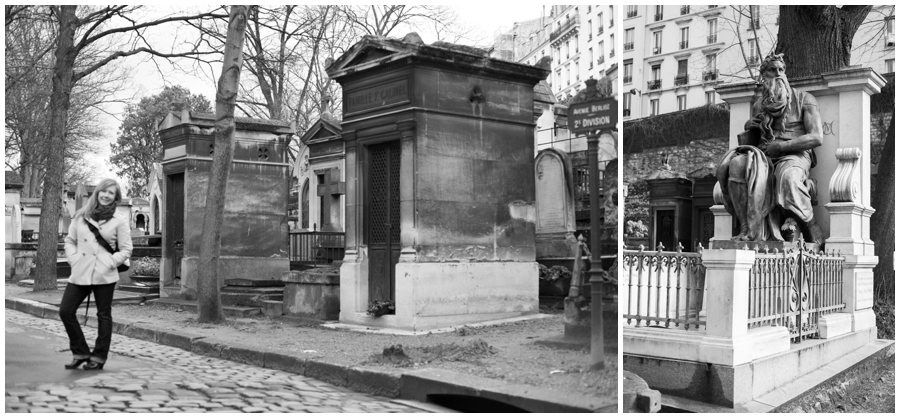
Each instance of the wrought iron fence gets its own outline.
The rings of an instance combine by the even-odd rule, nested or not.
[[[623,315],[629,325],[636,320],[635,327],[654,326],[669,328],[671,326],[698,329],[700,325],[706,326],[706,321],[700,315],[703,305],[706,269],[702,264],[702,246],[697,253],[683,253],[680,247],[674,252],[665,252],[661,243],[656,252],[645,252],[642,245],[638,251],[630,250],[623,250],[623,266],[627,274],[627,312]]]
[[[823,315],[840,311],[844,306],[842,299],[842,272],[844,258],[838,254],[817,254],[805,249],[791,249],[786,251],[770,253],[768,248],[759,251],[751,271],[749,297],[748,328],[766,326],[786,326],[794,343],[818,336],[818,321]]]
[[[345,234],[341,232],[314,232],[293,232],[289,233],[290,245],[290,261],[312,264],[329,264],[334,261],[343,259],[345,247]]]

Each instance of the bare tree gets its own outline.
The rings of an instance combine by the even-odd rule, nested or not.
[[[224,315],[219,294],[218,272],[220,251],[221,227],[224,218],[225,192],[233,158],[235,144],[234,135],[235,127],[234,114],[243,63],[243,44],[250,6],[231,6],[222,70],[217,89],[216,100],[215,151],[209,178],[203,224],[204,233],[201,238],[198,274],[198,322],[207,323],[215,323],[224,321]]]
[[[213,18],[218,16],[211,12],[167,16],[139,23],[136,16],[140,6],[117,6],[93,7],[67,5],[48,7],[56,24],[55,61],[53,67],[52,89],[50,99],[49,138],[46,168],[48,173],[63,173],[65,169],[64,159],[65,139],[71,104],[71,94],[77,82],[94,73],[117,59],[138,54],[149,54],[165,58],[196,56],[216,53],[212,51],[201,51],[202,41],[198,40],[183,51],[162,52],[153,48],[143,33],[149,28],[166,24]],[[37,272],[33,289],[38,291],[56,288],[56,258],[60,209],[58,198],[62,193],[62,175],[48,175],[44,180],[40,225],[40,235],[36,260]],[[109,51],[91,62],[81,62],[76,66],[79,56],[102,45],[117,45],[126,46],[121,50]],[[130,35],[130,39],[120,39]]]

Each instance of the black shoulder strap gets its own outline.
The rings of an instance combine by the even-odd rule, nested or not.
[[[115,252],[104,238],[100,234],[97,228],[92,224],[85,219],[84,220],[88,227],[95,236],[100,244],[105,249],[111,254],[114,254]]]

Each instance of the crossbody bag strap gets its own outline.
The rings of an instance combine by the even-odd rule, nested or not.
[[[114,254],[115,252],[109,244],[101,235],[97,227],[92,224],[85,219],[84,220],[88,227],[95,236],[103,248],[107,250],[110,254]]]

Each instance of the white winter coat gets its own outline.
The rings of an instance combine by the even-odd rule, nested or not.
[[[90,218],[86,220],[98,228],[101,235],[115,251],[118,242],[118,251],[112,255],[102,247],[81,216],[72,220],[65,242],[65,249],[67,260],[71,267],[71,275],[68,282],[78,285],[95,285],[115,283],[119,280],[118,266],[131,256],[133,246],[130,231],[129,220],[119,213],[115,213],[111,219],[98,223]]]

